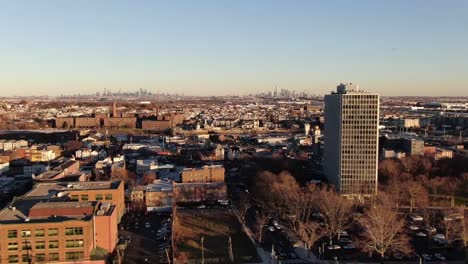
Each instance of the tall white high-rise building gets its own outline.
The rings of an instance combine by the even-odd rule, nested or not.
[[[357,85],[349,83],[337,85],[337,91],[325,96],[325,105],[324,112],[325,116],[324,137],[324,171],[328,181],[336,187],[337,191],[343,195],[360,197],[373,195],[377,193],[378,170],[378,136],[379,114],[379,95],[375,94],[367,93],[358,89]]]

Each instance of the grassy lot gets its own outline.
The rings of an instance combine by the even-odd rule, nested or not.
[[[207,264],[212,259],[214,263],[229,263],[229,252],[228,254],[229,236],[232,240],[232,249],[235,263],[252,262],[257,258],[255,248],[246,235],[242,232],[241,227],[236,218],[229,210],[205,210],[202,212],[195,210],[177,210],[177,219],[174,224],[175,252],[176,259],[181,263],[187,260],[201,259],[202,254],[201,245],[201,239],[204,238],[204,254]]]

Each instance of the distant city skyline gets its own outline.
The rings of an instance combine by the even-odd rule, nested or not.
[[[142,88],[154,93],[175,93],[187,95],[243,95],[274,90],[277,84],[281,88],[320,95],[328,94],[340,82],[357,82],[362,89],[385,96],[468,96],[468,1],[447,1],[418,0],[410,1],[265,1],[137,1],[18,1],[3,1],[0,13],[0,96],[53,95],[87,94],[101,91],[105,88],[114,91],[133,91]]]

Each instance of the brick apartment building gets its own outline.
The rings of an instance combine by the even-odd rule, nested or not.
[[[187,168],[182,171],[181,175],[182,183],[197,183],[220,182],[224,182],[224,178],[225,170],[222,165],[213,165],[211,166],[204,166],[200,168]]]
[[[69,263],[105,263],[104,260],[91,261],[92,257],[104,252],[110,253],[114,251],[117,240],[117,225],[124,210],[124,195],[123,184],[119,181],[109,181],[105,182],[63,183],[37,183],[30,192],[12,202],[9,206],[0,211],[0,263],[28,263],[28,255],[32,263],[52,262]]]
[[[172,122],[169,120],[143,120],[142,123],[142,129],[147,130],[160,131],[164,131],[170,129],[172,126]]]

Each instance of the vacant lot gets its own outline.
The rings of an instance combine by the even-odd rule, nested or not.
[[[203,237],[203,247],[205,263],[230,263],[229,248],[229,238],[231,238],[232,243],[232,254],[234,259],[234,263],[251,262],[255,261],[257,257],[255,248],[246,235],[242,232],[241,227],[236,218],[229,210],[209,209],[204,211],[190,210],[178,210],[176,220],[174,224],[175,253],[176,263],[195,263],[202,259],[202,250],[201,241]]]

